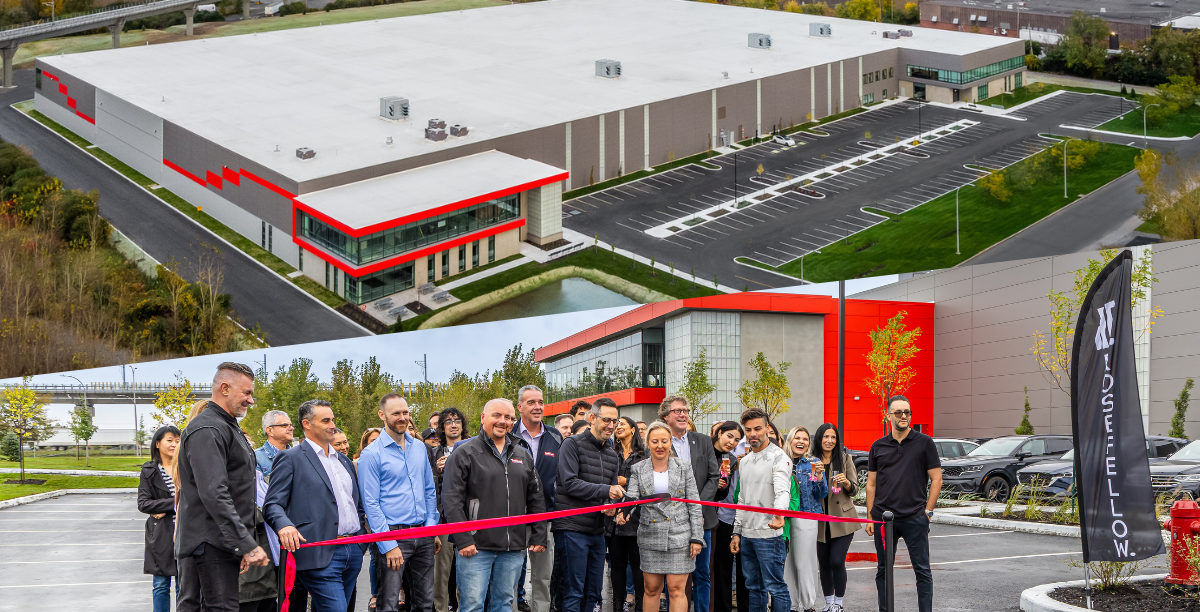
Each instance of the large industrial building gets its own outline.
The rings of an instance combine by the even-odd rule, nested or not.
[[[562,239],[561,192],[678,159],[721,145],[899,95],[945,102],[981,100],[1020,85],[1022,43],[973,34],[933,30],[897,31],[889,25],[675,0],[551,0],[543,2],[43,58],[36,60],[36,108],[353,302],[364,302],[516,254],[522,241],[545,247]]]

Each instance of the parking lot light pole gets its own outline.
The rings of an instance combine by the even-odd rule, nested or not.
[[[961,255],[960,242],[960,227],[959,204],[959,193],[961,189],[961,184],[956,190],[956,255]]]
[[[893,522],[894,516],[891,511],[885,511],[882,517],[885,521],[881,535],[883,541],[885,552],[885,599],[886,607],[884,612],[894,612],[895,608],[894,603],[894,583],[893,570],[895,555],[893,541],[898,543],[898,539],[893,537]]]
[[[1064,147],[1063,159],[1064,177],[1064,198],[1068,198],[1067,185],[1067,148],[1069,143],[1069,139],[1063,141]]]
[[[734,197],[734,207],[736,211],[738,207],[738,199],[737,168],[737,153],[735,149],[734,156]]]
[[[1150,104],[1143,107],[1143,134],[1144,146],[1147,146],[1147,142],[1146,117],[1146,112],[1150,106],[1162,106],[1159,104]]]
[[[87,388],[81,380],[74,376],[60,374],[61,377],[65,377],[73,379],[79,384],[82,389],[83,397],[83,406],[88,412],[88,425],[91,426],[93,417],[91,413],[91,406],[88,404],[86,392]],[[90,442],[85,439],[85,464],[87,461],[87,452],[90,451]]]

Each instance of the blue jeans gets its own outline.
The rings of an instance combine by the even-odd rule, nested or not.
[[[371,592],[371,596],[374,597],[379,593],[379,578],[376,564],[375,555],[371,554],[369,564],[369,579]]]
[[[153,575],[152,590],[153,612],[171,612],[171,597],[170,588],[173,577],[165,576]],[[178,597],[179,587],[179,582],[177,577],[175,580],[175,593]]]
[[[695,559],[695,569],[692,574],[693,590],[692,599],[696,612],[708,612],[710,608],[711,585],[710,578],[710,563],[712,530],[704,530],[704,537],[705,547]]]
[[[918,608],[919,612],[930,612],[933,608],[933,583],[928,542],[930,522],[925,513],[921,512],[913,516],[893,521],[892,532],[888,534],[888,545],[892,546],[894,552],[899,538],[904,538],[911,565],[915,573]],[[880,525],[875,525],[874,538],[877,555],[877,564],[876,583],[880,611],[886,607],[885,572],[886,556],[880,531]]]
[[[525,578],[527,574],[527,565],[528,561],[526,555],[522,554],[522,563],[519,572],[516,577],[516,588],[518,601],[525,601]]]
[[[457,556],[457,584],[459,592],[459,612],[485,612],[485,600],[487,612],[499,612],[513,610],[513,588],[524,559],[524,551],[479,551],[474,555],[469,557]]]
[[[562,611],[581,612],[590,612],[602,598],[604,563],[606,544],[603,535],[569,531],[558,531],[556,535],[556,557],[562,557],[562,570],[561,581],[563,590]]]
[[[323,568],[298,571],[297,576],[309,594],[313,612],[346,612],[348,605],[348,601],[357,581],[361,569],[363,550],[358,544],[335,545],[333,556],[329,565]]]
[[[749,611],[767,611],[767,594],[772,598],[770,610],[774,612],[789,612],[791,607],[789,593],[783,577],[786,557],[786,545],[781,536],[771,538],[741,538],[740,543],[741,559],[744,564],[743,570],[749,595]]]

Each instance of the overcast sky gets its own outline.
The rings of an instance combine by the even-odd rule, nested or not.
[[[520,342],[526,350],[546,345],[610,319],[636,307],[621,307],[436,329],[189,358],[142,363],[124,367],[125,381],[172,382],[178,371],[195,383],[210,382],[216,364],[225,361],[239,361],[259,370],[264,358],[271,373],[300,356],[313,359],[313,372],[326,383],[334,365],[344,358],[359,364],[374,355],[383,370],[404,381],[415,382],[421,380],[421,368],[415,364],[425,355],[428,360],[428,380],[442,383],[456,370],[471,374],[499,367],[507,351]],[[98,405],[94,424],[102,428],[132,429],[134,423],[132,405]],[[84,383],[122,381],[122,366],[115,366],[69,372]],[[895,275],[847,281],[847,296],[896,281]],[[772,291],[777,292],[837,296],[837,283],[825,283]],[[58,373],[33,377],[35,382],[47,384],[75,384],[74,380]],[[50,417],[61,422],[68,421],[70,406],[50,406]],[[139,413],[146,413],[146,406],[139,402]],[[147,397],[146,405],[152,404],[153,398]],[[147,416],[148,429],[153,421]]]

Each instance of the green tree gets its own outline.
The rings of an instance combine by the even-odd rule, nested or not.
[[[188,416],[195,399],[192,385],[180,370],[175,377],[176,381],[164,391],[156,393],[155,405],[156,411],[153,416],[157,426],[173,425],[182,430],[186,427]]]
[[[903,393],[909,388],[916,373],[915,369],[907,363],[921,350],[914,344],[921,333],[920,327],[908,330],[903,322],[907,312],[902,310],[888,320],[887,325],[869,332],[873,348],[866,354],[868,365],[873,375],[865,381],[867,388],[878,397],[881,419],[886,420],[887,401],[892,396]]]
[[[738,398],[745,408],[758,408],[764,410],[772,420],[789,409],[788,400],[792,397],[786,373],[792,364],[788,362],[779,362],[773,365],[765,358],[764,353],[760,351],[748,364],[755,371],[755,378],[743,381],[737,392]]]
[[[880,16],[879,4],[871,0],[848,0],[836,6],[836,16],[840,18],[854,19],[868,21],[878,21]]]
[[[693,421],[699,423],[714,413],[720,408],[720,404],[712,398],[712,394],[717,390],[718,385],[710,380],[709,373],[711,365],[705,348],[701,348],[697,358],[690,360],[684,365],[683,382],[676,392],[686,398],[691,411]]]
[[[27,443],[46,439],[53,434],[54,422],[47,416],[46,407],[49,400],[44,396],[40,396],[33,390],[29,388],[31,377],[24,377],[19,385],[11,386],[0,392],[0,419],[8,431],[16,436],[21,449]],[[21,453],[21,480],[25,481],[25,466],[23,454]]]
[[[78,457],[78,442],[83,441],[85,446],[85,467],[90,467],[90,440],[99,428],[94,425],[92,419],[92,410],[90,406],[83,405],[79,405],[74,407],[71,413],[71,418],[68,424],[68,429],[77,445],[77,459]]]
[[[1152,30],[1151,36],[1140,43],[1140,50],[1143,62],[1147,67],[1156,70],[1169,77],[1176,76],[1192,76],[1195,71],[1192,52],[1189,45],[1188,36],[1182,31],[1169,26]]]
[[[139,449],[147,444],[151,437],[148,431],[146,430],[144,420],[144,414],[139,416],[138,428],[134,431],[134,439],[135,443]]]
[[[1058,46],[1064,55],[1067,65],[1072,71],[1085,76],[1095,76],[1104,68],[1109,38],[1109,30],[1105,21],[1097,16],[1090,16],[1078,10],[1073,13],[1065,32]]]
[[[522,386],[533,384],[544,390],[547,388],[545,372],[535,358],[535,352],[533,348],[527,352],[523,352],[523,344],[518,344],[507,351],[502,366],[497,372],[503,393],[502,397],[510,399],[516,404],[517,400],[516,394]]]
[[[801,5],[798,12],[805,14],[824,16],[833,16],[837,14],[827,3],[823,1],[811,2]]]
[[[260,368],[256,373],[256,404],[250,407],[244,420],[247,424],[245,428],[258,445],[265,444],[265,433],[260,426],[262,417],[267,411],[278,410],[292,416],[297,435],[301,433],[300,425],[296,417],[298,407],[303,402],[312,399],[329,399],[319,394],[320,384],[318,377],[312,370],[312,359],[296,358],[287,367],[280,366],[272,376]]]
[[[1175,412],[1172,418],[1169,436],[1184,439],[1189,439],[1185,432],[1186,413],[1190,399],[1190,392],[1194,386],[1194,379],[1189,377],[1186,381],[1179,395],[1174,401]]]
[[[1031,406],[1029,402],[1028,391],[1027,385],[1024,389],[1025,395],[1022,421],[1014,431],[1017,435],[1034,435],[1034,428],[1030,422],[1029,417]]]
[[[22,449],[21,444],[16,434],[9,432],[3,436],[3,440],[0,444],[0,453],[9,461],[21,461]]]

